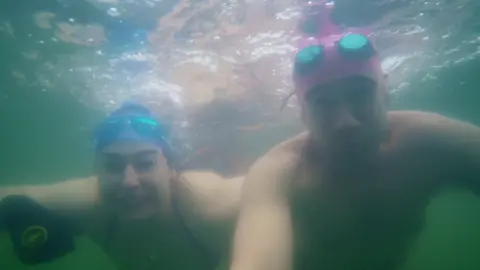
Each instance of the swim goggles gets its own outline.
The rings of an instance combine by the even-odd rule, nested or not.
[[[97,149],[102,148],[108,144],[120,139],[135,139],[155,142],[156,143],[165,143],[167,134],[164,126],[155,119],[150,117],[140,116],[126,116],[124,117],[113,117],[109,119],[108,118],[98,126],[94,133],[95,141],[95,146]]]
[[[376,52],[372,44],[365,35],[352,33],[344,36],[334,43],[334,48],[341,57],[346,60],[359,62],[368,60],[374,56]],[[331,53],[324,45],[320,44],[318,45],[311,45],[302,49],[296,54],[294,66],[294,72],[296,76],[302,76],[307,75],[320,67],[326,62],[326,57],[327,53]]]

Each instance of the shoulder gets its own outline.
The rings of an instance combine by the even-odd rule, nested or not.
[[[430,127],[439,127],[453,124],[453,122],[460,122],[437,113],[428,112],[420,111],[392,111],[388,113],[388,118],[390,123],[406,128],[419,128],[427,126]]]
[[[244,189],[247,196],[253,193],[263,196],[262,194],[278,191],[285,191],[290,181],[294,176],[299,167],[303,153],[309,137],[308,133],[302,133],[273,147],[264,155],[257,160],[249,169],[245,180]]]
[[[206,219],[215,219],[233,215],[236,210],[240,196],[240,192],[244,177],[240,176],[232,179],[227,179],[211,171],[188,171],[180,174],[175,185],[175,196],[179,207],[188,212],[194,212]]]
[[[260,170],[263,172],[269,171],[267,172],[277,173],[279,169],[284,168],[290,168],[296,165],[298,161],[301,156],[306,144],[308,140],[308,133],[304,132],[292,138],[282,142],[271,149],[264,155],[257,160],[250,168],[249,172]]]
[[[231,179],[227,179],[211,171],[188,171],[179,175],[177,182],[175,186],[176,206],[186,225],[198,240],[219,257],[228,249],[230,236],[233,234],[233,230],[239,211],[240,195],[244,177],[240,176]]]
[[[429,140],[436,139],[446,140],[459,138],[463,136],[478,134],[480,130],[478,127],[470,123],[451,118],[435,113],[416,111],[395,111],[389,113],[389,121],[394,132],[404,135],[408,138],[414,138],[416,137]]]
[[[426,155],[430,158],[445,159],[451,160],[453,158],[461,159],[460,157],[475,155],[480,152],[480,128],[470,123],[450,118],[434,113],[407,111],[405,112],[393,112],[389,114],[389,119],[393,132],[393,140],[397,145],[401,145],[402,149],[406,148],[411,149],[416,153]]]

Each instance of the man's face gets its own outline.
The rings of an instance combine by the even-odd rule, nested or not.
[[[102,203],[115,212],[122,218],[131,219],[138,219],[147,218],[159,212],[163,204],[168,203],[170,194],[169,181],[175,174],[169,167],[165,158],[161,151],[157,146],[148,143],[129,141],[120,141],[107,146],[97,157],[97,168],[101,185]]]
[[[344,158],[361,157],[377,148],[380,142],[379,135],[387,113],[383,109],[385,104],[379,93],[379,86],[373,81],[364,77],[356,76],[346,78],[340,79],[327,84],[320,85],[307,92],[305,99],[305,104],[303,113],[304,119],[310,131],[315,142],[328,151],[331,155]]]

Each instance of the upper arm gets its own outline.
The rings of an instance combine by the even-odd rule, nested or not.
[[[210,171],[188,171],[181,174],[178,179],[174,184],[175,202],[178,209],[182,214],[186,214],[188,217],[193,216],[201,216],[205,219],[212,220],[222,220],[236,218],[238,212],[240,197],[240,192],[244,177],[242,176],[230,179],[226,179],[215,173]]]
[[[175,206],[185,223],[196,239],[206,247],[217,257],[224,256],[229,248],[233,232],[233,228],[239,211],[240,191],[243,181],[243,177],[239,177],[231,179],[225,179],[216,173],[207,171],[188,171],[181,174],[174,186],[175,195]]]
[[[252,167],[246,177],[242,190],[242,195],[240,209],[240,222],[246,219],[252,218],[256,220],[268,220],[268,216],[280,212],[285,212],[288,208],[288,202],[286,186],[287,177],[281,173],[276,164],[268,164],[275,162],[270,160],[260,161],[260,162]],[[272,211],[276,209],[278,211]]]
[[[292,232],[287,188],[293,169],[294,159],[285,153],[277,155],[270,153],[265,157],[259,160],[250,170],[243,186],[241,207],[234,240],[233,269],[266,269],[289,269],[292,240]]]
[[[420,148],[423,144],[427,147],[430,161],[437,172],[443,174],[438,177],[444,180],[449,184],[468,188],[475,192],[480,192],[480,128],[472,124],[449,118],[436,114],[423,114],[421,120],[422,128],[423,140],[420,140]]]

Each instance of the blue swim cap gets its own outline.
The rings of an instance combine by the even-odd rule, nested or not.
[[[124,140],[148,142],[156,145],[160,147],[163,152],[170,152],[170,148],[167,142],[167,137],[166,126],[160,122],[156,116],[146,107],[138,103],[129,101],[122,104],[121,107],[113,112],[102,121],[97,127],[94,132],[94,136],[95,148],[97,152],[101,151],[107,146],[115,142]]]

